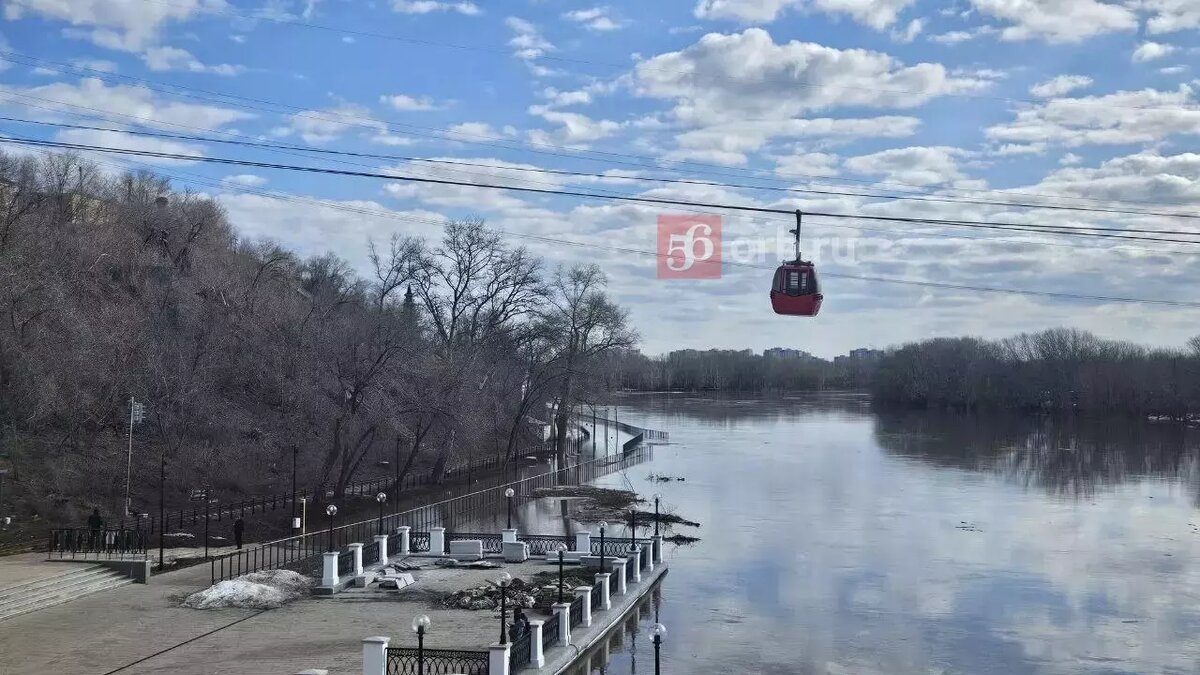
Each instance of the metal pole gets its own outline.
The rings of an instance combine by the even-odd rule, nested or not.
[[[512,506],[513,496],[507,496],[507,529],[512,529]]]
[[[655,660],[655,675],[660,675],[660,658],[661,636],[654,636]]]
[[[205,526],[204,531],[205,545],[204,543],[205,551],[205,559],[207,560],[209,556],[209,515],[211,499],[207,487],[204,494],[205,504]]]
[[[655,537],[659,535],[659,506],[660,498],[656,496],[654,499],[655,508],[654,533]]]
[[[607,571],[605,565],[605,528],[601,526],[600,531],[600,569],[602,573]]]
[[[134,421],[134,408],[135,400],[131,395],[130,400],[130,412],[128,434],[127,459],[127,470],[123,504],[120,522],[123,530],[124,519],[129,510],[129,502],[131,467],[132,441],[132,437]]]
[[[382,535],[384,533],[383,524],[383,520],[384,502],[379,500],[378,530],[378,534]]]
[[[424,675],[423,670],[423,641],[425,629],[424,626],[418,626],[417,635],[418,633],[418,675]]]
[[[160,453],[160,486],[159,531],[159,566],[160,572],[164,567],[164,557],[165,531],[167,527],[165,520],[165,451]]]
[[[501,645],[507,644],[506,617],[506,584],[504,583],[499,584],[501,593],[501,603],[500,626],[501,635],[500,642]]]
[[[291,503],[291,513],[292,525],[291,529],[294,535],[295,533],[297,486],[297,462],[299,449],[297,444],[293,444],[292,486]]]
[[[333,538],[334,518],[334,514],[329,514],[328,546],[328,551],[333,553],[334,549]]]
[[[564,570],[564,552],[560,550],[558,553],[559,579],[558,598],[558,604],[563,604]]]
[[[636,544],[635,538],[636,530],[636,511],[631,508],[630,515],[630,550],[632,551]]]

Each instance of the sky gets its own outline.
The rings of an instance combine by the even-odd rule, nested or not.
[[[972,335],[992,338],[1064,325],[1157,346],[1178,346],[1200,331],[1197,309],[919,286],[895,280],[1042,292],[1196,301],[1200,247],[1189,244],[810,216],[804,220],[804,256],[817,264],[826,301],[815,319],[776,316],[767,297],[774,267],[791,253],[792,216],[723,210],[713,204],[829,213],[1200,233],[1200,174],[1200,4],[1193,0],[700,0],[595,4],[573,0],[385,0],[0,0],[0,101],[4,117],[108,129],[77,129],[1,121],[2,134],[112,147],[543,189],[690,201],[706,206],[676,206],[211,164],[191,160],[93,155],[111,170],[151,168],[222,203],[240,237],[274,239],[308,256],[334,251],[368,274],[367,246],[396,234],[438,238],[446,220],[478,217],[546,259],[548,267],[594,261],[608,271],[610,294],[628,309],[648,354],[687,348],[799,348],[824,356],[938,336]],[[659,278],[659,219],[719,215],[723,264],[718,279]],[[123,134],[114,129],[245,140],[375,155],[350,157]],[[1093,211],[1018,208],[1002,202],[1083,207]]]

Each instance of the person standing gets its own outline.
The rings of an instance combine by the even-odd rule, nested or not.
[[[92,514],[88,519],[87,524],[90,531],[90,537],[89,548],[95,548],[97,543],[101,541],[101,534],[104,528],[104,521],[98,508],[94,508]]]
[[[239,516],[235,522],[233,528],[234,536],[237,549],[241,549],[243,545],[243,538],[245,526],[243,517]]]

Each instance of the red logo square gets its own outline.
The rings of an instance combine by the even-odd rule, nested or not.
[[[680,215],[659,215],[657,222],[657,252],[658,256],[657,279],[713,279],[721,277],[721,219],[719,215],[697,214]]]

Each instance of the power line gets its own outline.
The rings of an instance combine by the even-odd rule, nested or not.
[[[971,237],[960,234],[941,232],[923,232],[920,236],[978,241],[990,243],[1015,243],[1051,247],[1101,249],[1109,251],[1130,250],[1142,251],[1170,255],[1189,255],[1182,252],[1166,249],[1119,245],[1119,248],[1107,247],[1081,246],[1077,244],[1063,244],[1051,242],[991,237]],[[125,114],[31,95],[0,91],[0,96],[5,94],[23,99],[32,99],[51,103],[69,108],[90,111],[101,118],[118,117],[130,120],[134,123],[141,124],[146,120]],[[159,120],[158,124],[220,135],[228,137],[253,140],[252,137],[236,133],[209,129]],[[894,235],[895,231],[861,226],[829,223],[824,223],[823,226],[835,228]],[[88,115],[66,111],[62,111],[55,108],[23,102],[25,106],[87,119]],[[373,166],[356,162],[334,159],[339,164],[372,168]],[[305,156],[299,152],[283,150],[267,150],[291,156]],[[707,213],[709,211],[698,211],[681,208],[684,212]],[[726,214],[730,218],[739,218],[739,216]],[[308,149],[301,146],[296,146],[301,149]],[[525,181],[537,183],[541,181]]]
[[[762,170],[737,168],[684,160],[666,161],[642,155],[565,147],[547,143],[523,141],[386,120],[339,112],[309,110],[298,106],[209,90],[157,82],[149,79],[107,72],[81,66],[0,50],[0,59],[28,66],[21,59],[51,65],[55,68],[79,73],[86,72],[100,79],[130,81],[160,93],[252,110],[281,114],[280,109],[293,112],[298,116],[378,130],[380,126],[387,130],[410,136],[465,143],[512,152],[524,152],[570,159],[609,163],[632,167],[640,170],[653,169],[683,174],[685,170],[675,167],[698,167],[687,169],[692,173],[738,178],[753,177],[762,180],[782,181],[786,177],[808,179],[818,178],[869,185],[896,186],[926,190],[927,186],[920,186],[893,181],[874,181],[842,177],[819,177],[795,172],[774,172],[779,178],[764,175]],[[1106,200],[1084,197],[1035,192],[943,187],[942,190],[964,193],[1015,195],[1104,204],[1143,204],[1157,206],[1161,204],[1142,200]],[[211,95],[207,97],[188,92],[198,92]],[[232,102],[243,101],[260,105]]]
[[[2,140],[9,143],[179,160],[346,176],[497,190],[508,190],[539,194],[588,198],[673,206],[680,206],[776,215],[793,215],[797,211],[774,208],[729,204],[715,204],[695,201],[565,190],[487,184],[465,181],[316,167],[312,167],[216,157],[209,157],[81,144],[46,141],[17,137],[9,137]],[[1126,235],[1091,231],[1115,229],[1097,227],[1075,228],[1060,226],[887,216],[806,211],[808,216],[914,224],[1043,233],[1061,235],[1184,244],[1200,244],[1197,240],[1175,239]],[[1200,236],[1200,233],[1180,232],[1187,236]],[[1127,229],[1120,232],[1141,232],[1135,229]]]
[[[1116,296],[1094,295],[1024,289],[1016,289],[952,283],[830,272],[821,272],[821,277],[916,287],[1051,298],[1055,299],[1132,304],[1144,304],[1191,308],[1200,308],[1200,302],[1195,302]],[[227,186],[240,191],[260,194],[265,197],[282,201],[300,201],[315,204],[319,206],[400,220],[423,223],[444,227],[449,223],[405,215],[346,206],[308,198],[301,198],[261,192],[242,186]],[[641,249],[583,242],[575,240],[505,231],[508,236],[558,245],[601,250],[657,258],[669,258],[666,254]],[[774,270],[774,267],[723,260],[720,264],[759,270]],[[193,181],[181,179],[185,182],[217,184],[207,179]]]
[[[636,176],[613,176],[604,174],[533,167],[508,166],[442,158],[430,158],[384,153],[373,153],[308,147],[299,145],[216,138],[191,135],[43,121],[1,116],[0,121],[69,129],[106,132],[137,136],[208,143],[214,143],[273,150],[284,150],[313,154],[435,164],[574,177],[731,188],[829,196],[848,196],[899,201],[915,201],[1014,208],[1037,209],[1194,219],[1200,219],[1200,215],[1184,213],[1128,210],[1074,206],[946,198],[912,195],[901,196],[734,183]],[[1191,234],[1178,231],[1146,231],[1171,234]]]

